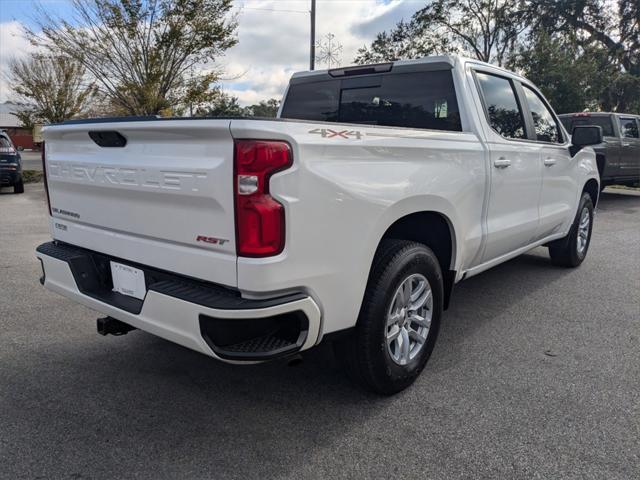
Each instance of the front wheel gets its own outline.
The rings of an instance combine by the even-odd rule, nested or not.
[[[594,214],[593,203],[588,193],[583,193],[579,205],[578,211],[574,222],[568,235],[562,239],[552,242],[549,246],[549,251],[552,262],[557,265],[567,267],[577,267],[582,263],[586,256],[590,243],[593,225],[593,218]]]
[[[350,376],[370,390],[387,395],[397,393],[412,384],[424,368],[433,350],[438,333],[443,307],[443,279],[440,265],[432,250],[420,243],[398,240],[384,240],[378,250],[375,257],[357,324],[353,333],[336,345],[336,351],[341,358]]]
[[[24,185],[22,179],[20,182],[15,185],[14,186],[14,194],[19,194],[24,193]]]

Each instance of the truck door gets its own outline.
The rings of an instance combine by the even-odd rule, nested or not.
[[[528,141],[524,114],[517,96],[513,79],[484,71],[476,70],[475,77],[481,96],[487,122],[487,142],[490,153],[490,189],[487,213],[487,240],[482,262],[487,262],[507,254],[527,245],[533,241],[539,222],[539,212],[538,207],[542,176],[542,165],[540,161],[539,145]]]
[[[574,217],[576,206],[576,196],[579,186],[577,181],[576,166],[569,150],[569,143],[568,138],[564,138],[557,119],[546,101],[539,93],[526,84],[522,84],[523,102],[527,106],[529,124],[531,128],[530,140],[538,143],[540,150],[540,161],[543,167],[539,212],[540,216],[540,222],[535,239],[541,239],[553,234],[566,231]]]
[[[621,116],[619,119],[619,125],[621,140],[621,151],[619,175],[626,177],[640,176],[640,138],[638,124],[636,119],[632,117],[627,117]]]

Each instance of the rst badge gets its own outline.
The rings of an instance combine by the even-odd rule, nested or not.
[[[330,129],[324,128],[319,128],[308,131],[309,134],[315,134],[319,135],[323,138],[329,138],[357,139],[360,140],[363,136],[360,131],[348,130],[344,130],[338,131]]]
[[[199,242],[217,245],[221,246],[228,242],[228,240],[226,239],[222,239],[214,237],[199,235],[196,237],[196,241]]]

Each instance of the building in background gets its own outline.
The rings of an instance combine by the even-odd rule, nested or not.
[[[13,112],[17,111],[20,107],[20,105],[12,102],[0,103],[0,130],[5,130],[11,139],[15,147],[21,149],[34,149],[33,134],[31,129],[27,129],[20,126],[20,122]]]

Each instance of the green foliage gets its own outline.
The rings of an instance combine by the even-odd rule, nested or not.
[[[71,118],[81,113],[89,101],[95,94],[94,84],[85,82],[85,69],[80,63],[69,57],[62,55],[46,55],[36,54],[23,59],[11,59],[9,67],[9,79],[13,89],[28,106],[15,114],[25,126],[32,127],[36,121],[42,121],[48,123],[57,123]]]
[[[520,46],[519,52],[510,59],[509,67],[519,71],[538,86],[549,101],[557,113],[579,112],[589,108],[597,107],[593,100],[598,95],[592,74],[597,68],[596,60],[591,56],[580,54],[576,46],[558,39],[552,39],[544,30],[536,33],[531,44]]]
[[[272,117],[276,117],[280,104],[279,100],[272,98],[270,99],[261,101],[257,104],[251,105],[244,108],[244,112],[246,116],[263,117],[267,118]]]
[[[229,117],[243,116],[243,109],[239,104],[237,98],[229,95],[218,89],[216,89],[213,98],[205,105],[199,106],[194,113],[195,116]]]
[[[433,0],[415,13],[409,22],[399,22],[394,29],[379,34],[370,46],[360,49],[354,62],[362,64],[407,59],[436,54],[457,53],[518,70],[539,86],[559,112],[580,111],[586,109],[640,113],[640,3],[636,0],[492,0]]]
[[[30,183],[38,183],[42,181],[43,179],[43,173],[42,171],[32,170],[23,170],[22,175],[23,183],[27,184]]]
[[[21,110],[12,113],[18,118],[22,127],[27,129],[32,130],[37,123],[43,123],[43,121],[38,114],[37,110],[32,106],[22,108]]]
[[[391,31],[379,33],[371,46],[359,49],[354,63],[361,64],[379,63],[407,59],[413,59],[435,54],[450,53],[453,49],[445,38],[434,35],[425,36],[420,34],[420,28],[415,21],[406,22],[401,20]]]
[[[198,103],[209,100],[211,93],[210,85],[218,79],[220,72],[214,63],[216,59],[237,42],[234,32],[237,25],[235,18],[230,16],[231,0],[73,0],[74,21],[51,17],[42,9],[40,13],[41,32],[30,32],[30,40],[55,52],[59,52],[80,62],[95,80],[103,96],[108,99],[111,109],[119,113],[134,115],[151,115],[183,108],[187,104]]]
[[[218,89],[216,89],[214,98],[206,105],[201,106],[193,113],[197,116],[232,117],[276,117],[280,102],[276,99],[263,100],[256,104],[245,107],[239,105],[237,97],[232,96]]]
[[[457,53],[500,65],[506,60],[508,53],[514,49],[518,37],[526,26],[524,11],[520,8],[519,3],[511,0],[434,0],[413,15],[409,22],[401,21],[392,31],[380,33],[370,47],[365,47],[359,50],[355,62],[360,64],[375,61],[390,61],[399,59],[416,58],[428,55],[451,53]]]
[[[600,110],[640,113],[640,30],[640,2],[629,0],[619,0],[615,3],[607,0],[529,0],[527,4],[531,12],[530,16],[533,27],[533,37],[539,37],[536,32],[543,31],[552,38],[559,40],[571,46],[574,51],[574,64],[591,63],[592,67],[586,74],[590,90],[590,103]]]

